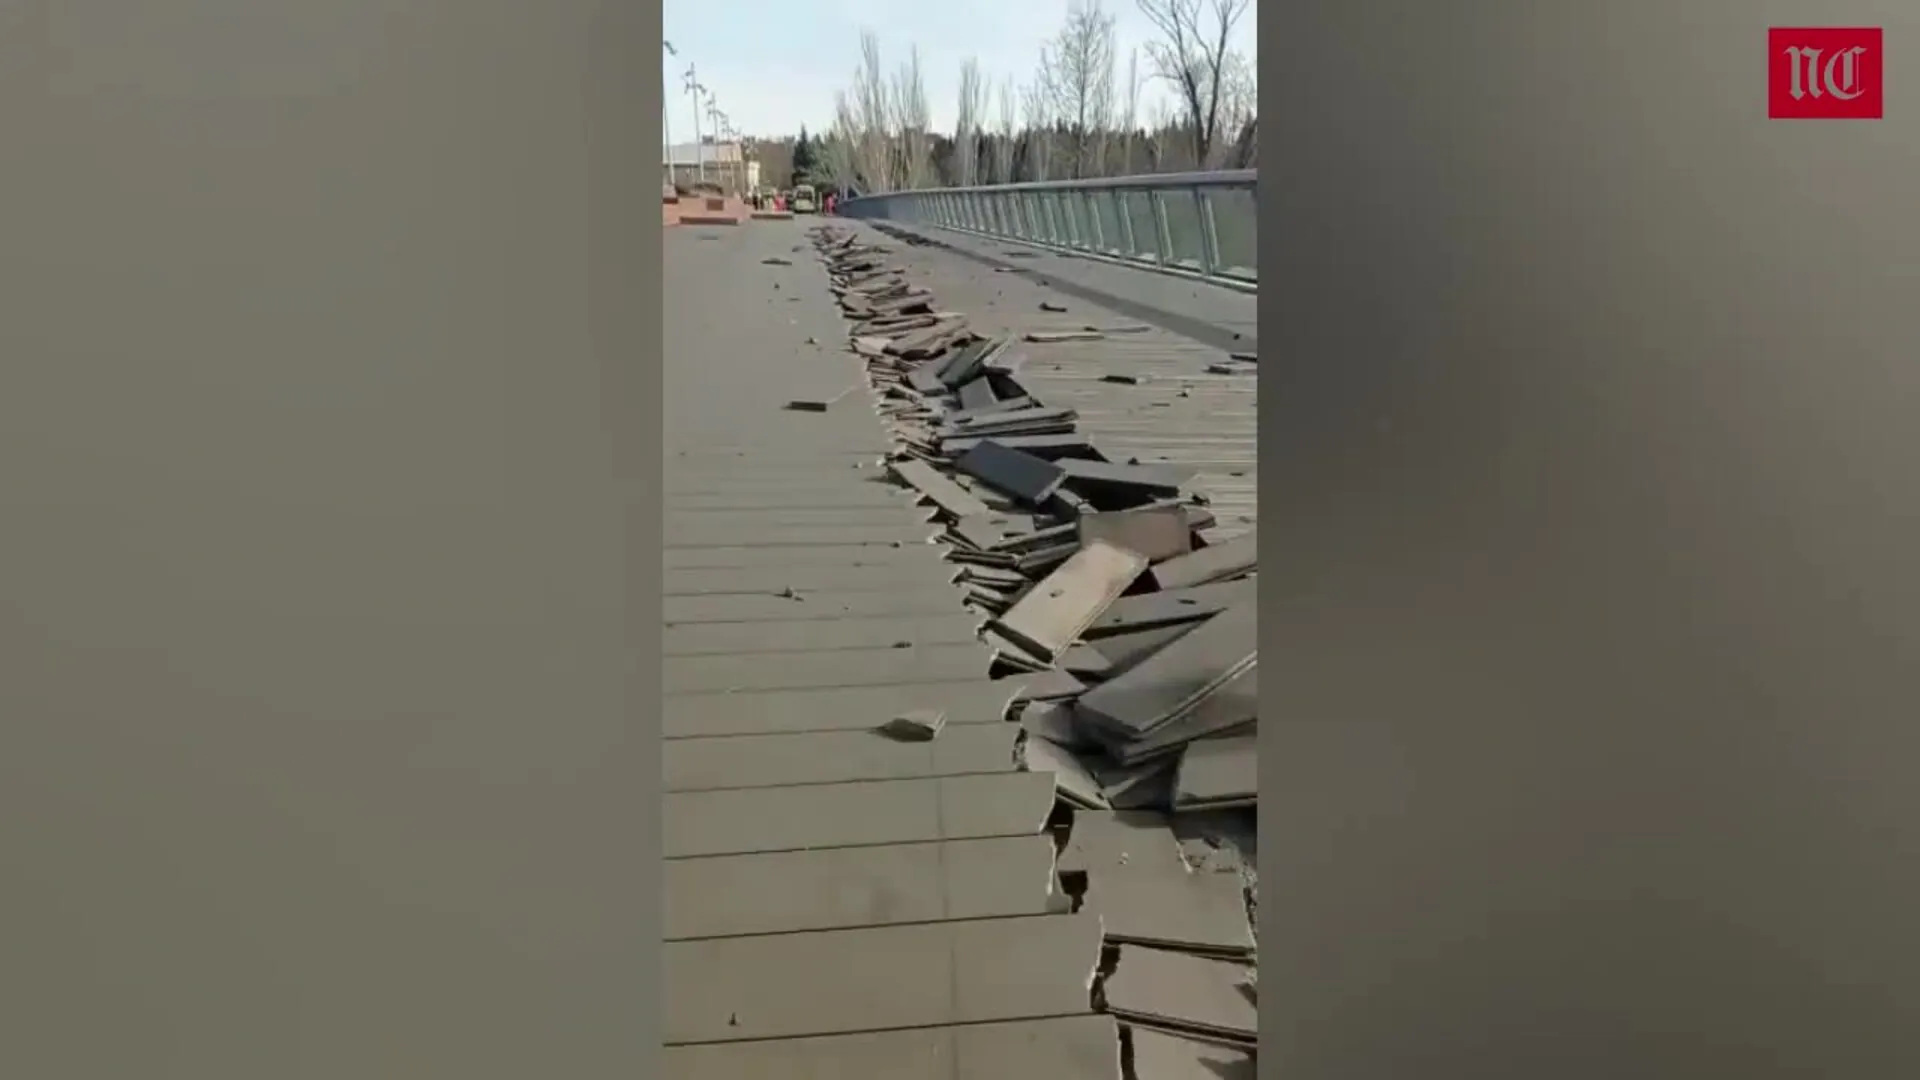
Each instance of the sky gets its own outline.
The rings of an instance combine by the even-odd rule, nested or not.
[[[1039,51],[1064,25],[1070,0],[968,0],[956,3],[914,3],[897,0],[822,0],[801,5],[745,0],[734,4],[665,0],[664,34],[679,56],[665,56],[669,133],[674,144],[692,141],[694,110],[680,78],[691,63],[735,128],[750,136],[793,135],[803,124],[811,132],[823,131],[833,123],[835,92],[850,87],[859,64],[861,31],[876,32],[888,77],[918,45],[935,130],[950,131],[956,120],[960,65],[970,57],[977,59],[991,84],[1009,77],[1021,83],[1031,79]],[[1132,0],[1102,0],[1102,7],[1116,18],[1116,82],[1124,81],[1128,51],[1157,37]],[[1235,47],[1250,57],[1255,53],[1256,4],[1250,4],[1235,29]],[[1151,96],[1166,97],[1166,89],[1149,83],[1142,93],[1142,114]]]

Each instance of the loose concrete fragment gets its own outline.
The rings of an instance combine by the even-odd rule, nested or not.
[[[1164,755],[1153,759],[1129,763],[1117,762],[1109,752],[1101,758],[1101,763],[1095,773],[1109,802],[1118,809],[1167,809],[1171,803],[1172,781],[1177,759]],[[1081,722],[1076,708],[1076,724]]]
[[[1255,943],[1238,874],[1195,873],[1166,869],[1161,872],[1112,872],[1091,874],[1086,903],[1101,916],[1109,940],[1241,958],[1253,954]]]
[[[1075,813],[1066,845],[1060,856],[1061,871],[1087,873],[1092,877],[1127,869],[1150,874],[1184,875],[1188,869],[1166,814],[1152,811],[1127,811],[1093,812],[1082,811]]]
[[[1074,727],[1070,706],[1057,702],[1040,701],[1026,705],[1020,715],[1020,726],[1029,735],[1043,739],[1066,750],[1093,750],[1096,746]]]
[[[1174,780],[1173,807],[1177,810],[1194,810],[1254,805],[1257,798],[1257,735],[1251,734],[1200,739],[1188,744],[1182,754]]]
[[[1032,702],[1055,701],[1083,694],[1087,689],[1086,682],[1063,670],[1054,669],[1041,672],[1025,683],[1015,696],[1015,701]]]
[[[1249,531],[1223,543],[1206,548],[1155,567],[1153,574],[1156,587],[1162,590],[1184,589],[1227,580],[1252,571],[1257,567],[1258,550],[1257,531]]]
[[[1068,311],[1067,306],[1048,301],[1044,301],[1039,304],[1040,311],[1055,313],[1064,313]]]
[[[1133,1074],[1138,1080],[1256,1080],[1256,1057],[1249,1051],[1136,1026],[1129,1029],[1128,1036],[1132,1046]]]
[[[1255,997],[1248,980],[1251,967],[1244,963],[1138,946],[1123,946],[1116,969],[1104,983],[1108,1011],[1121,1018],[1158,1027],[1247,1043],[1257,1041],[1258,1021]]]
[[[1097,538],[1081,546],[1066,561],[993,624],[995,629],[1037,656],[1051,661],[1065,651],[1108,606],[1148,567],[1146,556]]]
[[[1044,738],[1029,736],[1022,745],[1023,763],[1029,772],[1051,772],[1055,778],[1057,794],[1079,807],[1096,810],[1108,809],[1110,804],[1090,771],[1072,752]]]
[[[912,742],[928,742],[937,737],[945,722],[945,713],[937,710],[914,710],[894,717],[879,728],[880,732],[898,740]]]
[[[1134,509],[1097,513],[1084,516],[1077,520],[1078,537],[1082,546],[1098,541],[1105,541],[1139,553],[1155,563],[1189,553],[1192,549],[1192,530],[1187,509],[1177,504],[1162,503]]]
[[[1057,343],[1102,340],[1103,333],[1091,331],[1048,331],[1046,332],[1031,332],[1024,335],[1024,340],[1031,343]]]
[[[943,511],[961,521],[990,513],[986,505],[951,479],[939,473],[924,462],[908,461],[892,464],[891,471],[899,480],[933,502]]]

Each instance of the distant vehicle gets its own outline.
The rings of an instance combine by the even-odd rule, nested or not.
[[[795,213],[818,213],[819,205],[816,189],[810,185],[798,185],[793,192],[790,209]]]

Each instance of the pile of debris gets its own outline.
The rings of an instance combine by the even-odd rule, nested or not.
[[[937,508],[970,605],[989,619],[983,634],[995,651],[996,673],[1026,678],[1016,702],[1027,765],[1057,773],[1062,797],[1083,808],[1196,810],[1252,806],[1256,798],[1254,737],[1257,690],[1257,538],[1252,530],[1215,544],[1206,535],[1216,522],[1202,495],[1187,490],[1194,472],[1168,464],[1109,460],[1078,430],[1075,410],[1041,402],[1019,384],[1007,341],[974,334],[965,315],[939,311],[933,296],[887,263],[885,248],[857,243],[856,234],[825,228],[815,231],[829,275],[896,441],[890,472]]]
[[[1104,982],[1107,1009],[1136,1029],[1135,1054],[1160,1037],[1197,1038],[1244,1055],[1254,1042],[1252,901],[1238,874],[1191,873],[1168,822],[1209,811],[1252,807],[1256,801],[1257,541],[1254,531],[1215,541],[1205,496],[1190,489],[1194,471],[1167,464],[1109,460],[1078,427],[1074,408],[1041,402],[1019,382],[1012,340],[976,334],[964,315],[941,310],[929,289],[911,283],[880,246],[826,225],[812,232],[895,445],[888,464],[892,477],[938,509],[950,560],[960,565],[966,603],[982,614],[997,673],[1023,682],[1012,709],[1023,767],[1056,774],[1058,796],[1074,809],[1069,845],[1100,847],[1101,829],[1114,829],[1154,855],[1083,866],[1078,890],[1101,913],[1114,954]]]

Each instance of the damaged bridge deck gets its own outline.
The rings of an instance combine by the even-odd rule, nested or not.
[[[801,220],[666,231],[664,635],[664,910],[667,1072],[678,1080],[884,1076],[898,1080],[1121,1080],[1123,1073],[1120,1020],[1096,998],[1096,978],[1114,945],[1095,906],[1074,904],[1060,884],[1074,857],[1060,852],[1060,805],[1054,772],[1023,770],[1009,709],[1023,681],[989,676],[995,662],[957,564],[946,557],[938,511],[890,478],[883,458],[895,448]],[[1169,1079],[1253,1075],[1244,1049],[1182,1049],[1171,1035],[1149,1034],[1133,1050]],[[1195,445],[1202,473],[1235,472],[1242,448],[1148,434],[1138,445],[1157,461]],[[1111,408],[1113,431],[1147,431],[1148,413],[1187,415],[1185,398],[1172,405]],[[1193,372],[1202,387],[1233,379],[1234,415],[1251,417],[1251,372]],[[941,719],[933,739],[900,738],[877,729],[906,714]],[[1230,496],[1220,523],[1252,528],[1251,482]],[[1095,374],[1072,392],[1082,397],[1126,389]],[[958,257],[906,250],[907,263]],[[1105,919],[1139,917],[1112,907]]]

